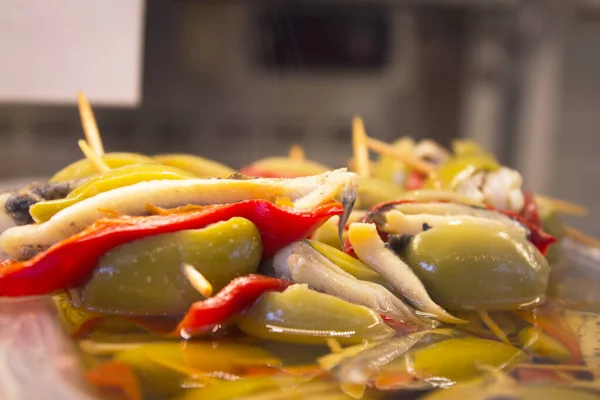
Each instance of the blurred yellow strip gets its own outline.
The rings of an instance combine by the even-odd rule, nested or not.
[[[295,161],[304,161],[305,159],[305,152],[302,146],[296,144],[292,146],[291,145],[288,155],[289,158]]]
[[[600,248],[600,241],[597,239],[585,234],[578,230],[572,227],[568,226],[563,226],[563,230],[566,236],[570,237],[584,244],[594,247]]]
[[[517,365],[518,368],[540,369],[545,370],[551,370],[574,371],[584,371],[584,372],[593,370],[591,368],[584,365],[571,365],[549,364],[538,364],[522,363]]]
[[[478,310],[477,312],[480,317],[485,325],[497,336],[499,340],[511,346],[513,345],[508,339],[505,332],[496,324],[490,316],[487,311],[483,310]]]
[[[367,144],[370,149],[381,154],[383,154],[391,156],[405,164],[410,168],[427,175],[434,174],[437,170],[436,166],[417,157],[411,154],[400,151],[389,144],[379,140],[369,137],[367,140]]]
[[[574,203],[558,199],[543,195],[536,194],[534,197],[536,202],[545,202],[551,205],[557,211],[564,214],[579,216],[586,216],[589,214],[589,210],[585,207]]]
[[[80,91],[78,94],[78,106],[81,119],[87,142],[96,154],[100,157],[104,155],[104,150],[101,137],[97,125],[92,109],[85,95]]]
[[[356,170],[359,176],[367,177],[370,176],[370,164],[367,144],[368,138],[365,130],[364,123],[361,117],[354,117],[352,125],[352,139],[353,153]]]
[[[102,173],[110,171],[110,168],[94,150],[89,146],[87,142],[83,140],[78,140],[78,144],[81,150],[85,156],[99,173]]]
[[[186,277],[190,283],[192,287],[205,297],[207,298],[211,296],[213,292],[213,287],[211,283],[193,266],[187,263],[182,263],[181,268],[183,273]]]

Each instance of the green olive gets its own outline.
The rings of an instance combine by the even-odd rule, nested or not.
[[[339,217],[335,216],[328,220],[315,231],[311,236],[313,240],[327,245],[335,248],[339,250],[344,250],[340,241],[338,229]],[[346,233],[344,230],[343,239],[345,239]]]
[[[161,164],[178,168],[194,174],[195,176],[203,178],[217,177],[222,178],[226,178],[235,173],[235,170],[223,164],[202,157],[185,154],[163,154],[152,157]]]
[[[358,192],[357,208],[368,209],[380,203],[393,200],[401,196],[404,192],[401,187],[394,183],[393,182],[377,178],[368,177],[361,177]]]
[[[58,172],[50,179],[50,182],[59,182],[84,178],[86,178],[97,174],[98,172],[87,158],[83,158],[69,165]],[[115,152],[117,153],[106,153],[100,158],[111,168],[116,168],[132,164],[153,163],[157,162],[151,158],[141,154],[133,153]]]
[[[108,252],[100,259],[91,279],[80,289],[81,307],[89,310],[107,314],[148,315],[168,315],[184,313],[193,302],[203,298],[192,286],[181,271],[181,263],[191,264],[207,278],[217,292],[236,277],[256,272],[262,255],[262,247],[259,231],[253,223],[243,218],[235,217],[229,220],[213,224],[203,229],[182,231],[149,237],[119,246]]]
[[[444,189],[448,189],[452,190],[456,188],[457,183],[457,179],[462,177],[466,174],[468,176],[476,172],[483,171],[495,171],[501,167],[492,155],[484,153],[480,153],[478,154],[471,154],[467,156],[457,157],[450,158],[439,167],[437,177],[441,183]],[[429,179],[426,183],[426,187],[434,187],[432,179]]]
[[[373,172],[373,176],[382,180],[395,183],[397,185],[403,185],[406,178],[407,169],[402,162],[391,156],[387,155],[381,155],[374,165]],[[395,141],[392,145],[397,151],[409,154],[413,152],[415,145],[414,139],[408,137],[404,137]]]
[[[412,355],[412,367],[417,376],[424,379],[441,378],[456,382],[466,382],[480,377],[487,372],[482,367],[487,366],[495,369],[511,367],[526,359],[527,355],[517,348],[497,341],[477,338],[455,338],[441,341],[415,351]]]
[[[176,168],[159,164],[133,164],[113,169],[88,180],[70,193],[65,198],[61,199],[38,202],[30,207],[29,212],[35,222],[39,223],[47,221],[55,214],[63,209],[75,204],[83,200],[113,189],[126,186],[145,181],[158,180],[190,179],[196,176],[186,171]]]
[[[524,306],[537,304],[543,300],[548,283],[549,268],[547,261],[541,253],[525,238],[511,235],[505,231],[472,221],[463,221],[430,229],[413,237],[403,251],[403,256],[409,265],[424,284],[432,299],[446,309],[458,311],[476,309],[499,310],[509,310]]]
[[[378,313],[366,307],[350,303],[339,298],[311,290],[305,285],[294,285],[280,293],[270,292],[264,294],[238,323],[238,327],[244,332],[250,335],[265,339],[288,342],[312,344],[324,344],[327,338],[334,338],[343,344],[354,344],[361,343],[365,340],[377,340],[393,336],[395,332],[385,324]]]

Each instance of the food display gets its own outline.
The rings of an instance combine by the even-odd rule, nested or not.
[[[583,207],[530,192],[518,172],[500,164],[494,156],[469,140],[456,140],[449,149],[431,141],[402,138],[390,144],[368,137],[361,118],[353,120],[353,153],[347,166],[326,166],[307,159],[301,146],[293,146],[289,155],[265,158],[237,170],[194,154],[145,155],[123,152],[105,152],[89,104],[80,94],[80,107],[86,139],[78,142],[85,157],[54,173],[51,178],[0,195],[0,214],[13,225],[0,233],[0,298],[52,297],[65,332],[75,342],[88,385],[96,397],[108,399],[350,399],[354,398],[495,399],[591,399],[600,397],[600,275],[594,275],[598,259],[589,255],[598,249],[597,241],[562,223],[559,214],[584,215]]]

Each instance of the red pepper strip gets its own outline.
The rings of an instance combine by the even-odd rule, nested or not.
[[[487,209],[501,213],[517,221],[526,227],[530,232],[529,240],[541,253],[545,255],[551,245],[557,241],[557,238],[543,231],[540,225],[536,225],[526,219],[522,216],[512,211],[496,209],[490,206],[486,206]],[[416,202],[412,200],[393,200],[375,205],[362,220],[362,222],[373,223],[373,214],[381,210],[382,208],[400,204]],[[347,240],[344,244],[344,251],[351,255],[355,254],[354,253],[350,244]],[[439,201],[443,203],[447,201]]]
[[[237,216],[246,218],[252,221],[260,231],[263,247],[263,259],[270,257],[278,250],[295,241],[306,237],[332,216],[343,214],[343,206],[337,202],[332,202],[312,210],[296,210],[286,207],[280,207],[266,200],[248,200],[232,204],[210,206],[200,210],[178,214],[126,217],[99,220],[85,230],[55,245],[31,259],[23,262],[8,261],[0,264],[0,296],[18,296],[48,294],[58,290],[76,287],[83,283],[90,275],[96,266],[98,258],[116,246],[149,236],[189,229],[196,229]]]
[[[404,185],[405,186],[405,190],[417,190],[422,188],[425,184],[426,176],[419,173],[420,172],[413,171],[409,171],[407,178]]]
[[[212,329],[214,325],[221,323],[236,315],[253,304],[264,292],[271,291],[275,291],[280,292],[286,289],[291,283],[288,281],[256,274],[252,274],[236,278],[214,296],[202,301],[195,302],[190,308],[182,321],[177,328],[177,332],[186,337]]]
[[[555,372],[557,371],[547,370],[539,370],[527,368],[521,368],[518,370],[519,380],[521,382],[535,382],[539,381],[550,382],[562,382],[566,380]]]
[[[535,201],[534,197],[531,192],[523,191],[524,198],[525,204],[521,212],[521,216],[527,221],[534,226],[541,227],[542,225],[537,205]]]
[[[130,366],[124,363],[116,361],[111,361],[89,370],[85,375],[86,380],[99,388],[114,389],[120,389],[128,400],[142,400],[141,390],[138,379],[136,375]]]
[[[380,313],[380,316],[384,321],[387,325],[391,327],[398,332],[405,334],[413,333],[417,331],[417,327],[413,325],[402,322],[399,322],[388,316]]]
[[[410,383],[414,381],[416,377],[409,372],[405,371],[400,371],[396,372],[380,372],[375,378],[374,383],[374,387],[380,390],[387,391],[400,389],[406,386]]]
[[[527,227],[530,230],[529,241],[545,256],[550,246],[558,240],[557,238],[547,233],[542,229],[541,225],[535,225],[533,224],[522,216],[514,212],[506,210],[498,210],[492,207],[486,207],[491,210],[499,212],[511,218],[516,220]]]
[[[247,176],[269,178],[292,178],[303,177],[307,175],[283,171],[270,170],[264,169],[260,167],[250,165],[245,167],[244,167],[239,170],[240,173]]]
[[[563,317],[557,313],[555,309],[544,307],[533,310],[527,310],[515,311],[514,315],[547,333],[559,341],[568,349],[571,354],[571,358],[565,363],[570,364],[582,364],[582,359],[581,350],[579,344],[579,340],[577,336],[567,324]]]

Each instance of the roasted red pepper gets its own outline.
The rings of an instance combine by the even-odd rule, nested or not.
[[[541,225],[536,225],[530,221],[525,219],[523,216],[514,212],[506,210],[498,210],[491,207],[487,208],[491,210],[497,211],[510,217],[516,220],[528,228],[530,232],[529,240],[533,245],[537,247],[540,252],[545,256],[550,246],[559,240],[555,237],[547,233],[542,229]]]
[[[420,189],[425,185],[426,177],[426,176],[416,171],[412,170],[408,172],[407,178],[404,185],[405,186],[405,190],[416,190]]]
[[[557,241],[557,238],[545,232],[540,225],[536,225],[533,220],[528,220],[521,215],[511,211],[505,210],[501,210],[488,206],[487,209],[496,211],[516,220],[527,228],[530,232],[529,240],[541,253],[545,255],[551,245]],[[413,202],[413,200],[396,200],[392,201],[386,202],[374,206],[362,220],[362,222],[373,222],[373,215],[385,207],[390,207],[394,205]],[[351,255],[355,255],[349,241],[344,242],[344,251]],[[384,232],[380,232],[384,241],[387,239]]]
[[[252,305],[264,292],[271,291],[276,291],[280,292],[286,289],[291,283],[285,280],[254,274],[236,278],[214,296],[205,300],[196,302],[192,305],[184,318],[177,328],[177,332],[183,337],[187,337],[210,330],[217,324],[223,323]]]
[[[525,203],[523,208],[520,214],[523,218],[531,224],[535,226],[541,227],[542,225],[541,220],[539,215],[539,211],[536,203],[534,197],[531,192],[523,191],[524,199]]]
[[[283,171],[270,170],[255,166],[250,165],[240,169],[240,173],[247,176],[269,178],[295,178],[299,177],[306,176],[305,174],[300,174],[291,172]]]
[[[200,210],[174,214],[132,217],[128,216],[99,220],[85,230],[55,245],[31,259],[23,262],[7,261],[0,264],[0,296],[18,296],[47,294],[58,290],[76,287],[84,282],[95,268],[98,258],[116,246],[149,236],[189,229],[196,229],[237,216],[246,218],[252,221],[260,231],[263,245],[263,259],[271,256],[277,251],[292,242],[306,237],[333,215],[339,215],[343,213],[342,205],[335,201],[312,210],[297,210],[287,207],[280,207],[266,200],[248,200],[232,204],[208,206]]]

